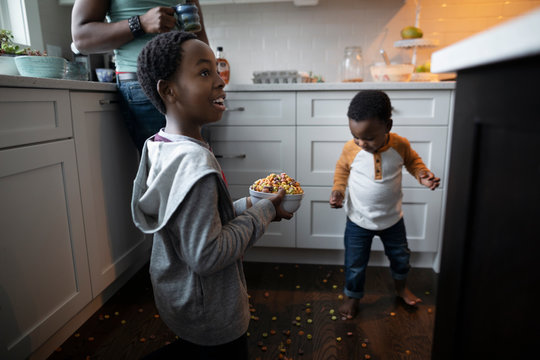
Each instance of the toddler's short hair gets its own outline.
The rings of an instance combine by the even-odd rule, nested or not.
[[[156,83],[160,80],[167,80],[174,74],[181,62],[182,56],[181,45],[184,41],[198,38],[192,32],[172,31],[166,33],[160,34],[151,39],[144,47],[140,53],[137,60],[137,76],[142,89],[154,106],[164,115],[166,111],[165,105],[158,92]]]
[[[390,121],[391,117],[392,108],[390,100],[387,94],[382,91],[376,90],[364,90],[357,93],[350,103],[347,115],[349,118],[355,121],[360,121],[374,118],[384,122]]]

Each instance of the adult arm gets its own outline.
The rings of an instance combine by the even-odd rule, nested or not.
[[[72,12],[72,35],[76,48],[83,53],[101,53],[113,50],[135,39],[129,28],[128,19],[113,23],[104,22],[106,14],[110,6],[110,0],[76,0]],[[176,19],[173,8],[160,6],[149,9],[146,13],[139,15],[142,28],[147,33],[154,34],[167,32],[175,28]],[[202,14],[198,0],[194,1],[199,9],[200,21],[202,26],[202,30],[196,34],[200,39],[208,44],[208,39],[205,30]]]

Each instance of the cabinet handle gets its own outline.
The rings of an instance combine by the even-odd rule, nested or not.
[[[227,108],[226,111],[245,111],[245,108],[243,107],[238,107],[234,108]]]
[[[99,104],[102,105],[114,104],[118,104],[120,102],[117,100],[101,99],[100,101],[99,99]]]
[[[220,155],[216,154],[215,157],[218,158],[229,159],[242,158],[246,158],[246,154],[232,155]]]

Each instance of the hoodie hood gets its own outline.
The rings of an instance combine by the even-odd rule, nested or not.
[[[173,142],[155,142],[150,139],[144,145],[138,172],[134,183],[131,207],[134,223],[141,231],[147,234],[155,233],[164,227],[196,182],[203,177],[215,173],[221,179],[220,165],[209,150],[200,145],[188,140]]]

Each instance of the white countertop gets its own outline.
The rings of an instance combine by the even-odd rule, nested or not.
[[[291,84],[230,84],[225,87],[225,91],[338,91],[376,89],[381,90],[426,90],[455,89],[455,81],[445,81],[443,82],[371,82],[349,83],[313,83]],[[86,81],[78,81],[17,76],[0,75],[0,86],[7,87],[43,88],[58,89],[80,90],[85,91],[117,91],[116,83],[105,83]]]
[[[453,71],[459,70],[492,63],[540,54],[540,8],[512,20],[495,27],[487,30],[433,53],[431,59],[431,71],[435,73]]]
[[[290,84],[230,84],[225,87],[225,91],[332,91],[363,90],[371,89],[382,90],[420,90],[455,89],[455,81],[443,82],[371,82],[349,83],[312,83]]]
[[[116,83],[106,83],[87,81],[79,81],[59,79],[26,77],[24,76],[18,76],[0,75],[0,86],[5,87],[15,87],[36,88],[59,89],[79,90],[86,91],[117,91]]]

